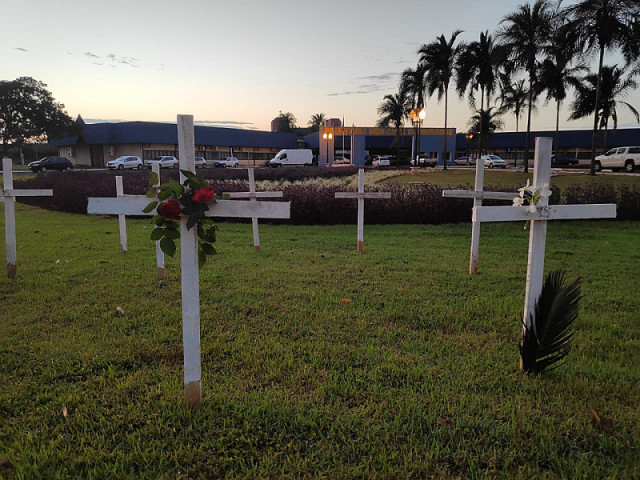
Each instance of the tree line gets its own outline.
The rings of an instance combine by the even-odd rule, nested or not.
[[[419,48],[417,65],[402,72],[397,93],[386,95],[378,108],[378,126],[395,127],[398,134],[411,111],[419,111],[424,108],[426,98],[436,95],[439,103],[444,101],[444,128],[447,129],[448,92],[451,84],[460,98],[466,97],[473,112],[468,132],[476,137],[478,149],[483,150],[490,146],[491,132],[502,127],[501,116],[509,112],[514,113],[518,132],[520,118],[526,113],[526,136],[524,148],[524,170],[528,173],[529,141],[532,114],[539,98],[556,103],[555,149],[557,154],[561,104],[567,99],[569,90],[574,92],[569,121],[593,115],[591,174],[595,174],[596,136],[599,129],[606,131],[611,123],[617,129],[618,107],[629,109],[640,124],[639,113],[633,106],[623,100],[628,93],[637,88],[636,77],[640,76],[640,2],[636,0],[585,0],[563,8],[562,1],[536,0],[533,4],[526,3],[504,17],[494,33],[482,32],[478,40],[466,43],[457,40],[462,30],[455,30],[448,39],[444,34]],[[605,55],[616,52],[622,55],[624,65],[604,65]],[[597,70],[589,72],[588,62],[597,56]],[[447,148],[445,139],[443,151],[446,159]]]

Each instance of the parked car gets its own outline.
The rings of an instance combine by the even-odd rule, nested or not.
[[[636,167],[640,166],[640,147],[636,146],[630,146],[626,147],[619,147],[610,150],[603,155],[597,156],[595,159],[595,170],[599,172],[603,168],[610,168],[614,171],[624,168],[628,172],[633,172]]]
[[[45,172],[48,170],[61,170],[71,171],[73,167],[72,162],[68,158],[64,157],[45,157],[37,161],[31,162],[27,166],[34,172],[40,171]]]
[[[217,160],[213,162],[213,166],[216,167],[220,168],[233,167],[237,167],[239,164],[238,159],[235,157],[226,157],[225,159]]]
[[[344,157],[336,157],[334,160],[333,164],[349,164],[351,163],[349,159]]]
[[[420,155],[418,158],[418,162],[419,166],[435,167],[437,163],[437,158],[432,158],[425,155]],[[415,166],[416,162],[413,158],[410,163],[413,166]]]
[[[557,155],[557,157],[555,154],[551,156],[551,162],[552,166],[576,165],[579,163],[578,159],[576,158],[561,154]]]
[[[207,165],[207,163],[204,157],[195,157],[195,168],[205,168]]]
[[[120,170],[127,169],[140,169],[143,167],[143,163],[139,156],[121,156],[114,160],[107,163],[107,167],[110,169],[116,169]]]
[[[454,164],[459,165],[475,165],[475,159],[474,159],[470,157],[460,157],[454,160]]]
[[[173,156],[160,156],[153,159],[147,160],[145,161],[145,165],[150,168],[151,168],[154,163],[159,163],[161,168],[179,168],[179,162],[177,158]]]
[[[389,156],[380,155],[375,157],[372,163],[372,167],[377,167],[390,166],[391,162],[391,157]]]
[[[273,167],[281,167],[289,165],[297,165],[302,166],[309,165],[313,165],[313,154],[311,149],[282,149],[270,160],[267,165]]]
[[[496,167],[506,168],[507,162],[496,155],[483,155],[481,158],[484,163],[484,167],[488,167],[488,168],[492,169]]]

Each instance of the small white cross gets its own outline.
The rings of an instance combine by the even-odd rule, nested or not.
[[[474,202],[473,206],[474,208],[482,205],[482,199],[506,200],[511,201],[514,197],[514,193],[504,192],[483,192],[484,172],[484,163],[480,158],[476,162],[475,186],[473,191],[461,190],[443,190],[443,197],[462,198],[473,198]],[[472,235],[470,256],[469,273],[473,274],[477,272],[479,256],[480,222],[472,221]]]
[[[165,264],[164,253],[160,246],[160,241],[156,241],[156,248],[157,274],[160,280],[165,279]],[[119,224],[119,228],[121,248],[123,253],[127,253],[127,240],[126,219],[126,215],[122,214],[118,214]],[[123,193],[123,180],[122,176],[115,176],[116,184],[116,192],[117,198],[129,198],[130,196]],[[158,186],[160,183],[160,167],[159,162],[154,162],[152,165],[152,173],[157,174],[158,182],[153,186]]]
[[[195,406],[201,404],[200,321],[198,251],[197,233],[195,228],[187,229],[187,218],[183,215],[180,219],[181,284],[182,300],[184,370],[184,398],[187,405]],[[210,205],[206,215],[210,217],[267,218],[286,219],[290,217],[290,202],[250,202],[227,200],[221,200],[214,204]],[[96,214],[150,216],[154,213],[144,213],[143,210],[151,200],[145,196],[126,196],[122,198],[89,198],[88,214]],[[195,173],[195,155],[193,115],[177,115],[180,168]],[[184,182],[185,178],[181,173],[180,183]]]
[[[473,222],[531,221],[524,311],[524,324],[529,326],[529,317],[542,290],[544,266],[547,220],[564,220],[610,218],[616,218],[616,204],[557,205],[549,206],[547,197],[541,197],[540,202],[534,206],[521,206],[473,207]],[[537,137],[535,147],[534,171],[533,188],[541,188],[549,185],[552,147],[552,138]]]
[[[15,218],[15,197],[22,196],[53,196],[53,190],[49,189],[26,189],[14,190],[13,185],[13,181],[12,162],[11,158],[4,157],[2,161],[3,167],[3,177],[4,189],[0,191],[0,201],[3,201],[5,205],[5,229],[6,245],[7,267],[7,274],[8,278],[15,278],[17,274],[16,227]]]
[[[283,198],[283,192],[279,191],[256,192],[254,168],[248,168],[249,187],[250,191],[248,192],[231,192],[227,194],[231,198],[249,198],[251,202],[256,202],[258,198]],[[258,226],[258,218],[252,216],[252,225],[254,244],[255,251],[260,251],[260,242]]]
[[[357,251],[361,253],[364,251],[364,241],[363,237],[364,227],[364,199],[387,199],[391,198],[391,192],[364,192],[364,169],[359,169],[358,176],[358,192],[335,192],[335,198],[344,199],[357,199],[358,203],[357,226],[358,230],[357,245]]]

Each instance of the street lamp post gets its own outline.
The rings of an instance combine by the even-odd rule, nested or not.
[[[329,156],[328,154],[329,144],[333,137],[333,135],[332,133],[328,133],[327,135],[326,131],[323,135],[323,138],[326,142],[326,166],[329,166]]]
[[[470,143],[473,138],[473,134],[471,133],[467,133],[465,136],[465,137],[467,141],[467,163],[471,163],[470,160]]]
[[[409,115],[416,128],[417,135],[416,150],[415,162],[415,166],[419,167],[419,160],[421,151],[420,136],[420,129],[422,121],[426,118],[426,112],[424,108],[420,107],[418,111],[412,109]]]

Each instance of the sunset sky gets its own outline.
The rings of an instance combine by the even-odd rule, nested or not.
[[[483,30],[495,31],[501,19],[518,5],[511,0],[388,1],[366,0],[309,2],[288,0],[254,1],[245,0],[219,1],[112,0],[108,2],[65,0],[3,0],[2,57],[2,80],[28,75],[44,82],[73,118],[80,113],[86,121],[123,120],[174,121],[178,113],[193,114],[198,123],[266,130],[279,111],[294,113],[299,126],[305,126],[313,113],[344,118],[347,125],[373,126],[378,118],[376,110],[385,94],[396,93],[400,74],[406,67],[416,67],[418,46],[457,29],[465,30],[459,38],[465,41],[475,41]],[[452,88],[449,114],[450,126],[466,131],[470,112],[466,99],[459,100]],[[532,129],[554,129],[555,106],[541,101],[532,123]],[[444,106],[434,97],[427,102],[426,126],[442,127]],[[569,101],[561,113],[563,128],[589,128],[591,119],[567,123]],[[638,126],[630,113],[622,110],[618,127]],[[640,90],[625,100],[640,109]],[[505,116],[505,130],[516,129],[513,116]],[[622,61],[609,55],[605,61],[606,65]],[[520,130],[527,125],[523,117]]]

